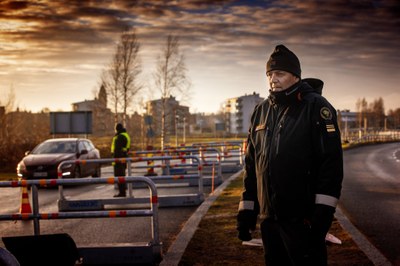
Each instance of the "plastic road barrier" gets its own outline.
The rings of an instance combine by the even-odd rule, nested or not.
[[[244,155],[244,141],[228,141],[224,142],[216,142],[194,143],[191,145],[194,147],[200,147],[204,148],[211,147],[220,147],[222,155],[221,156],[221,160],[222,168],[224,173],[228,173],[235,172],[239,170],[243,167],[244,163],[243,155]]]
[[[170,153],[188,154],[196,156],[198,155],[201,159],[203,168],[203,185],[205,186],[218,185],[222,183],[222,171],[221,156],[221,152],[216,148],[212,148],[194,147],[187,146],[178,148],[172,147],[167,148],[164,150]],[[208,169],[211,175],[215,171],[215,167],[217,167],[217,173],[213,179],[213,175],[207,177],[205,174]],[[175,169],[168,164],[165,170],[166,174],[168,174]],[[182,164],[174,165],[180,167],[184,168],[186,164],[182,163]],[[195,185],[191,183],[190,185]]]
[[[162,244],[159,239],[158,193],[155,184],[147,177],[115,177],[111,178],[93,178],[71,179],[52,179],[32,180],[4,181],[0,182],[0,187],[11,187],[15,188],[22,187],[31,187],[32,199],[32,213],[24,213],[0,214],[0,220],[33,220],[34,233],[35,237],[40,235],[40,220],[74,219],[75,218],[83,219],[90,218],[113,218],[136,217],[150,217],[151,222],[152,238],[149,242],[144,245],[136,243],[129,245],[124,244],[119,247],[117,243],[113,246],[85,247],[78,247],[79,256],[84,264],[114,264],[153,263],[161,261],[162,255]],[[119,182],[127,182],[125,183],[139,182],[146,183],[149,189],[149,208],[123,210],[91,211],[42,213],[39,209],[39,198],[38,187],[65,186],[72,185],[103,184],[112,184]]]
[[[202,163],[196,156],[182,156],[190,160],[197,162],[195,163],[198,173],[185,175],[171,175],[147,176],[154,182],[172,182],[176,183],[191,180],[195,180],[197,183],[198,189],[196,193],[174,194],[160,195],[158,199],[159,201],[159,207],[186,206],[199,206],[204,200],[204,194],[202,172]],[[98,210],[103,210],[105,205],[120,204],[145,204],[149,202],[148,198],[133,197],[131,187],[127,188],[129,189],[128,197],[101,199],[89,199],[85,200],[79,199],[67,199],[64,195],[63,186],[59,185],[59,195],[58,206],[60,211]],[[62,172],[61,170],[63,165],[73,163],[77,164],[98,163],[105,163],[120,162],[127,163],[128,167],[128,176],[131,171],[131,163],[144,162],[148,160],[156,161],[159,160],[174,160],[183,158],[180,156],[154,156],[150,157],[133,158],[129,157],[125,158],[100,159],[86,160],[71,160],[61,162],[58,167],[58,178],[62,179]],[[119,182],[125,182],[124,177],[110,177],[111,184],[115,184]]]

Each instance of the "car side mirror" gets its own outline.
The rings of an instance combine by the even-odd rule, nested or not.
[[[82,151],[81,149],[80,155],[87,154],[88,154],[88,150],[84,149]]]

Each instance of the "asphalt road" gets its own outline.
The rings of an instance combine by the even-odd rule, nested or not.
[[[344,177],[342,193],[340,201],[340,207],[355,227],[364,234],[367,238],[389,261],[395,265],[400,265],[400,143],[391,143],[389,144],[371,145],[351,149],[344,151]]]
[[[150,217],[129,217],[127,218],[102,218],[80,219],[40,220],[40,234],[68,233],[74,240],[78,247],[91,246],[102,246],[128,244],[145,245],[152,240],[151,220]],[[162,244],[164,254],[181,230],[184,224],[196,210],[198,206],[184,206],[182,207],[173,207],[159,208],[159,237]],[[70,187],[64,186],[64,196],[68,199],[110,199],[116,192],[115,186],[108,184],[92,184],[94,185],[76,186]],[[30,221],[0,221],[0,237],[14,236],[33,235],[34,233],[33,223]],[[19,188],[1,188],[0,199],[0,207],[1,213],[18,213],[21,200],[21,193]],[[49,213],[58,212],[57,201],[59,197],[58,189],[54,188],[39,188],[39,204],[41,213]],[[159,197],[165,195],[180,195],[184,194],[197,193],[199,189],[198,186],[184,187],[159,187],[157,190]],[[149,197],[149,188],[133,188],[133,195],[136,197]],[[111,169],[102,169],[102,177],[108,177],[113,175]],[[211,186],[204,186],[205,197],[211,192]],[[3,241],[0,241],[0,246],[4,247]],[[226,178],[232,174],[223,174]],[[205,172],[204,177],[210,177]],[[122,205],[117,208],[124,208]]]

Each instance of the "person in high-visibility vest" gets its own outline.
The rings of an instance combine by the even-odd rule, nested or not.
[[[128,153],[130,146],[131,141],[129,135],[126,130],[121,123],[118,123],[115,128],[116,133],[112,140],[111,149],[111,153],[113,158],[123,158],[128,157]],[[125,176],[126,167],[126,163],[114,163],[114,176]],[[126,183],[120,184],[119,182],[118,185],[119,193],[113,196],[116,197],[126,197]]]

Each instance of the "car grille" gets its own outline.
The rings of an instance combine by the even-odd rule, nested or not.
[[[30,179],[38,179],[42,178],[51,179],[57,178],[57,166],[53,165],[37,165],[33,166],[28,166],[26,167],[27,171],[27,178]]]
[[[40,172],[44,171],[42,172],[51,171],[56,171],[57,169],[57,167],[53,165],[39,165],[37,166],[28,166],[26,167],[28,171],[36,172]]]

